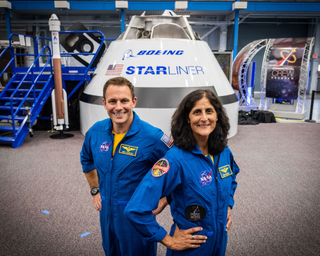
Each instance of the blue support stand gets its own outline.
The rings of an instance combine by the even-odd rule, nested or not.
[[[7,36],[8,40],[9,40],[11,33],[11,24],[10,13],[10,9],[6,8],[5,10],[6,14],[6,22]]]
[[[237,54],[238,35],[239,19],[239,10],[235,10],[235,14],[234,29],[234,35],[233,52],[233,61],[236,58]]]

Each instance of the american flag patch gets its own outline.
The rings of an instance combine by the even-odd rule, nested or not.
[[[169,148],[171,148],[173,144],[173,139],[169,136],[166,134],[164,134],[161,139],[161,141],[165,143]]]
[[[115,65],[109,65],[109,66],[105,75],[121,75],[121,74],[124,64],[117,64]]]

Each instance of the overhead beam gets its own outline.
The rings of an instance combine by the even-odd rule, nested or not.
[[[201,37],[202,40],[214,31],[218,28],[220,27],[218,26],[216,26],[211,29],[206,33],[202,36]]]
[[[261,11],[262,12],[320,12],[320,2],[248,2],[246,11],[257,12]],[[187,11],[232,11],[232,6],[233,2],[212,1],[208,2],[202,1],[189,1]],[[175,1],[128,1],[128,10],[174,10],[175,6]],[[115,1],[70,1],[70,10],[84,10],[88,11],[95,10],[116,10]],[[57,10],[54,6],[54,1],[12,1],[12,10]]]

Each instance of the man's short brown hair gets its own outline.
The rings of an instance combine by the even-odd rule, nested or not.
[[[127,79],[123,77],[115,77],[110,79],[104,84],[103,91],[103,97],[105,100],[106,91],[109,85],[122,86],[126,85],[127,86],[128,86],[131,92],[132,97],[132,101],[135,97],[134,91],[134,87],[132,83]]]

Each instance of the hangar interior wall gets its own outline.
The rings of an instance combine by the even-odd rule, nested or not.
[[[305,37],[320,36],[315,31],[316,25],[302,24],[275,24],[270,22],[264,24],[260,23],[242,24],[239,25],[238,43],[238,52],[249,43],[258,39],[292,37]],[[90,30],[99,30],[104,34],[105,38],[116,38],[121,34],[121,30],[120,26],[111,27],[97,26],[86,27]],[[264,50],[261,50],[253,59],[256,63],[256,70],[254,88],[255,93],[260,91],[260,84],[261,68]],[[202,39],[208,43],[211,50],[219,51],[220,35],[220,29],[218,28]],[[234,28],[232,24],[227,27],[227,42],[226,49],[232,51],[233,49],[233,38]],[[34,32],[38,31],[38,34],[45,37],[51,37],[48,26],[37,27],[33,26]],[[204,35],[213,28],[212,26],[204,27],[205,26],[191,26],[200,36],[200,37]],[[17,31],[13,27],[12,33],[26,34],[27,27],[25,31],[21,30]],[[0,40],[6,40],[6,33],[0,33]],[[69,26],[62,26],[62,30],[67,30],[71,25]],[[320,90],[320,82],[317,80],[317,90]],[[74,19],[74,22],[78,22],[80,19]],[[309,86],[307,93],[311,91]],[[85,20],[87,17],[83,16]],[[108,41],[107,45],[111,43]]]
[[[279,24],[281,25],[273,24],[240,24],[239,28],[238,47],[238,52],[245,46],[249,43],[256,40],[260,39],[271,38],[294,37],[309,37],[314,36],[314,26],[306,24]],[[260,50],[252,61],[256,61],[256,70],[254,86],[254,92],[260,92],[260,82],[262,61],[264,53],[264,49]],[[210,48],[215,51],[219,50],[220,34],[220,29],[217,29],[211,33],[202,40],[206,41],[208,43]],[[93,29],[97,29],[103,32],[106,38],[114,38],[118,37],[120,33],[119,28],[107,28],[97,27]],[[234,29],[232,25],[227,27],[227,44],[226,49],[232,52],[233,48],[233,37]],[[194,30],[201,36],[207,33],[212,27],[207,28],[193,27]],[[318,89],[320,86],[320,81],[318,84]],[[309,94],[310,88],[309,86],[308,92]]]

